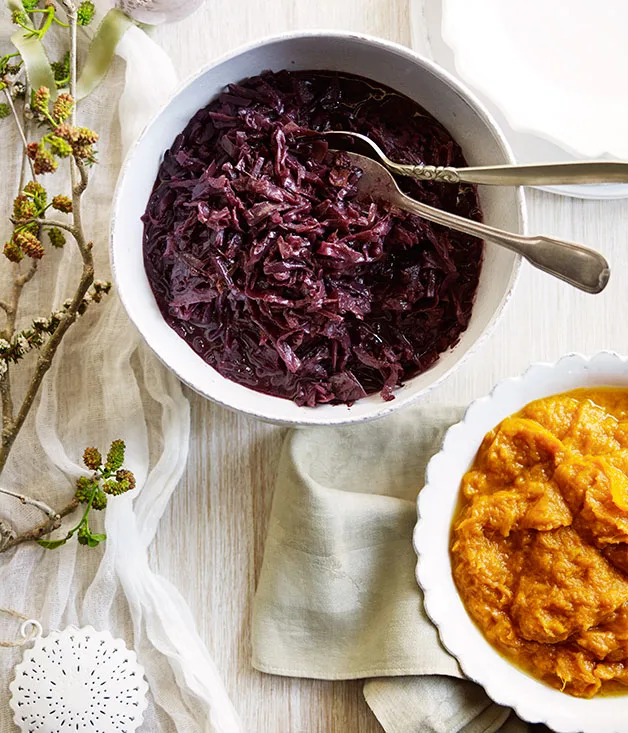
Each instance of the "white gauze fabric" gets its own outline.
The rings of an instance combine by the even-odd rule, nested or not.
[[[177,589],[150,569],[147,549],[154,538],[161,515],[186,466],[190,425],[189,405],[178,382],[144,346],[114,293],[92,307],[67,334],[0,480],[4,487],[36,497],[59,509],[72,497],[74,480],[84,472],[80,455],[88,444],[106,451],[112,439],[123,438],[127,445],[127,466],[137,475],[136,491],[110,500],[106,513],[95,512],[94,528],[107,531],[108,541],[95,550],[77,545],[76,539],[55,551],[45,550],[29,542],[0,556],[0,607],[13,608],[41,621],[45,630],[90,624],[122,638],[137,651],[150,685],[150,702],[141,731],[228,733],[242,730],[206,646],[197,633],[192,615]],[[99,131],[99,164],[93,168],[83,210],[86,233],[93,240],[97,277],[109,280],[108,235],[111,201],[124,150],[174,85],[176,77],[166,55],[140,29],[132,28],[117,50],[127,62],[125,92],[125,64],[116,60],[105,82],[79,108],[80,123]],[[48,314],[72,294],[80,269],[80,254],[70,242],[60,252],[49,247],[34,280],[24,288],[18,322],[27,325],[30,318]],[[19,183],[20,143],[12,120],[0,122],[2,158],[2,235],[7,238],[9,207]],[[8,700],[13,667],[21,657],[21,650],[0,649],[0,732],[14,730]],[[19,529],[40,523],[42,514],[0,494],[0,518],[8,518]],[[31,353],[13,373],[18,404],[36,355]],[[12,29],[5,10],[0,23],[0,53],[8,52]],[[69,184],[60,172],[45,180],[51,193],[68,193]],[[7,292],[13,267],[0,257],[0,292]],[[0,639],[15,638],[17,625],[0,619]],[[63,526],[71,526],[78,520],[75,514]],[[87,34],[81,34],[81,45],[88,43]],[[100,16],[109,4],[101,3]]]

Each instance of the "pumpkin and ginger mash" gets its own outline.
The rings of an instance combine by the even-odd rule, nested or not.
[[[507,418],[485,437],[472,467],[461,480],[461,507],[453,526],[451,551],[454,580],[468,612],[491,644],[528,673],[569,694],[581,697],[622,690],[628,683],[628,389],[600,388],[573,391],[532,402],[519,413]]]

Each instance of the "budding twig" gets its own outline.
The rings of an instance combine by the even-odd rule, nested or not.
[[[44,227],[64,230],[71,235],[81,255],[82,270],[73,295],[54,316],[54,327],[46,331],[50,338],[44,343],[31,339],[25,348],[41,347],[34,370],[16,414],[14,410],[10,376],[11,356],[4,358],[4,372],[0,372],[0,397],[2,404],[2,431],[0,441],[0,474],[4,468],[13,445],[33,405],[43,380],[51,365],[60,344],[67,331],[92,300],[99,301],[102,294],[108,292],[110,284],[94,282],[94,268],[91,243],[83,231],[81,200],[88,183],[88,171],[84,159],[93,160],[89,144],[88,151],[72,148],[70,167],[72,192],[71,207],[58,209],[71,216],[71,223],[44,218],[45,203],[38,206],[34,216],[30,219],[22,215],[16,218],[15,237],[24,237],[24,233],[33,232]],[[80,502],[75,496],[59,513],[44,502],[1,488],[0,492],[12,496],[23,503],[37,507],[46,515],[46,521],[25,534],[17,535],[5,524],[0,525],[0,553],[25,541],[38,540],[61,526],[62,518],[74,511]],[[37,271],[37,259],[43,250],[27,250],[28,241],[22,240],[23,250],[17,249],[16,262],[26,253],[33,258],[29,269],[25,273],[16,272],[10,301],[0,301],[0,307],[6,314],[6,326],[0,335],[6,342],[4,347],[9,355],[15,350],[14,337],[19,342],[20,335],[26,336],[30,331],[16,331],[16,320],[18,307],[24,286],[30,281]],[[77,68],[77,5],[71,0],[60,0],[67,14],[70,43],[69,68],[69,94],[76,100]],[[24,148],[28,153],[28,142],[10,93],[5,90],[9,107],[16,122]],[[41,118],[57,124],[59,117],[51,118],[47,105]],[[76,127],[76,104],[69,113],[72,127]],[[27,154],[34,182],[37,165]],[[94,542],[98,535],[90,535],[90,541]],[[53,165],[43,171],[54,170],[57,162]],[[20,194],[25,190],[20,181]],[[35,94],[47,91],[44,87]],[[94,293],[89,292],[93,283]],[[87,535],[78,539],[87,540]],[[85,127],[78,131],[85,133]]]
[[[46,521],[34,528],[22,534],[16,535],[13,531],[13,536],[5,536],[4,544],[0,538],[0,552],[4,552],[22,543],[32,541],[36,541],[49,534],[60,527],[63,518],[75,511],[79,504],[78,499],[74,498],[63,509],[58,512],[54,518],[47,519]]]
[[[18,132],[22,141],[24,150],[26,150],[28,143],[24,130],[14,104],[11,92],[7,85],[4,89],[5,98],[10,109],[17,126]],[[32,160],[28,159],[34,181],[36,178]]]
[[[35,223],[41,226],[50,227],[56,227],[67,231],[71,234],[76,238],[77,230],[75,226],[59,221],[41,218],[30,219],[28,223]]]
[[[34,499],[22,494],[0,487],[0,493],[8,495],[18,500],[23,504],[32,506],[38,509],[46,515],[49,520],[58,518],[58,513],[44,502]]]
[[[27,272],[23,274],[16,277],[15,281],[18,287],[22,288],[32,279],[36,272],[38,267],[38,260],[32,260],[31,264]]]

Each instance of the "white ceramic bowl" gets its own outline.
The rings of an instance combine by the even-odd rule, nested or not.
[[[488,245],[470,325],[456,346],[441,357],[430,370],[412,379],[396,392],[394,401],[384,402],[377,394],[363,398],[350,407],[343,405],[322,405],[315,408],[300,407],[290,401],[258,393],[221,376],[198,356],[165,322],[154,299],[142,263],[142,216],[164,153],[195,112],[217,95],[225,85],[268,69],[326,69],[356,73],[387,85],[419,102],[448,128],[463,150],[470,165],[513,162],[512,155],[496,124],[473,95],[449,74],[405,48],[377,39],[354,34],[312,31],[267,39],[238,50],[210,65],[187,81],[149,124],[128,154],[115,195],[111,240],[113,268],[118,291],[130,317],[154,352],[181,380],[200,393],[222,405],[278,423],[328,425],[358,422],[380,417],[411,402],[443,380],[491,330],[512,292],[519,266],[519,258],[504,249]],[[480,193],[485,221],[513,231],[524,231],[524,206],[521,190],[505,187],[488,187]]]
[[[418,521],[414,534],[414,545],[418,556],[417,579],[423,590],[426,612],[438,628],[441,640],[446,649],[457,658],[465,675],[482,686],[495,702],[512,708],[526,721],[544,723],[559,733],[628,733],[627,697],[622,696],[587,699],[575,698],[550,687],[524,673],[508,661],[489,644],[467,613],[453,582],[449,548],[451,525],[458,501],[461,479],[472,463],[484,435],[506,417],[518,411],[533,400],[581,387],[606,386],[628,387],[628,358],[609,352],[602,352],[590,358],[577,354],[567,355],[554,364],[534,364],[522,376],[500,381],[489,395],[471,403],[462,420],[447,431],[441,449],[429,462],[426,472],[426,482],[418,498]]]

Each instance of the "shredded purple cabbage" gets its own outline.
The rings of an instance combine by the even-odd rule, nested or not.
[[[412,100],[360,77],[329,72],[283,72],[268,72],[229,87],[219,97],[197,112],[166,153],[144,216],[144,258],[147,275],[164,319],[199,355],[225,377],[258,391],[294,400],[297,404],[350,403],[379,390],[384,399],[392,400],[394,388],[433,365],[444,351],[456,343],[469,323],[482,262],[482,243],[383,204],[355,201],[355,186],[360,174],[341,154],[329,152],[325,141],[303,137],[327,129],[353,130],[371,136],[395,161],[462,166],[466,163],[460,149],[443,126]],[[481,219],[476,191],[472,186],[408,182],[406,191],[424,202],[470,218]]]

